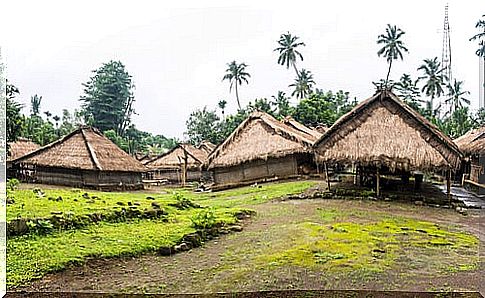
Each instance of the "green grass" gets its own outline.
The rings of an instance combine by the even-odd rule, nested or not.
[[[272,184],[262,184],[261,188],[253,187],[246,187],[212,193],[197,193],[184,189],[171,189],[159,194],[153,193],[142,193],[138,192],[128,193],[102,192],[74,189],[44,189],[45,196],[39,197],[30,189],[20,189],[13,192],[15,203],[7,206],[7,222],[19,217],[26,218],[40,218],[53,216],[51,212],[68,212],[78,215],[94,213],[112,212],[123,207],[117,203],[127,206],[128,202],[140,204],[139,209],[150,208],[153,201],[146,198],[151,197],[163,207],[170,203],[175,203],[174,191],[202,205],[218,207],[248,206],[263,203],[269,200],[288,194],[299,193],[316,184],[308,180],[301,182],[291,182]],[[86,192],[90,198],[82,197]],[[62,201],[54,201],[61,196]]]
[[[15,190],[15,204],[7,206],[7,218],[11,220],[20,216],[24,218],[49,217],[52,211],[72,212],[78,215],[96,212],[110,212],[117,206],[116,202],[140,202],[140,208],[149,207],[153,200],[147,200],[146,196],[151,196],[168,211],[168,223],[157,220],[134,220],[129,222],[92,224],[82,229],[63,231],[43,236],[33,235],[9,238],[7,242],[7,283],[8,287],[17,286],[36,278],[40,278],[47,273],[65,268],[68,264],[82,262],[89,258],[134,255],[155,250],[161,247],[173,245],[185,235],[194,231],[190,218],[194,216],[200,209],[178,210],[166,204],[177,202],[172,191],[164,194],[126,193],[115,193],[59,189],[46,189],[44,197],[38,198],[32,190]],[[194,193],[187,190],[176,190],[180,194],[201,205],[213,208],[217,221],[229,224],[236,223],[235,213],[252,205],[259,204],[286,194],[300,193],[316,183],[304,181],[272,184],[264,184],[261,188],[247,187],[214,193]],[[60,196],[64,199],[60,201],[47,200],[50,197],[56,198]],[[90,195],[89,200],[81,196],[86,192]]]

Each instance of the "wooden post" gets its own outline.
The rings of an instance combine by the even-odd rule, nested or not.
[[[355,186],[357,183],[357,173],[355,163],[352,163],[352,172],[354,176],[353,183]]]
[[[449,201],[450,207],[451,205],[451,168],[449,168],[447,172],[447,196]]]
[[[327,165],[328,164],[324,163],[324,166],[327,183],[328,189],[330,192],[330,184],[328,170]]]
[[[380,178],[379,167],[377,167],[376,172],[376,193],[377,197],[380,197]]]

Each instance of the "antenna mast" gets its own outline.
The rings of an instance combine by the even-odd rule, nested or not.
[[[451,56],[451,50],[450,29],[448,15],[448,4],[446,4],[445,8],[445,12],[443,32],[442,58],[441,65],[441,66],[443,70],[443,75],[447,77],[449,82],[452,83],[452,79]]]

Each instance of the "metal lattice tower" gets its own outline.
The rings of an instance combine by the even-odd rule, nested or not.
[[[443,32],[442,58],[441,65],[443,69],[443,74],[448,78],[450,83],[452,80],[451,55],[451,53],[450,29],[448,15],[448,4],[446,4],[445,8],[445,12]]]

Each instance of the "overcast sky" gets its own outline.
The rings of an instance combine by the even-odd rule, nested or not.
[[[478,109],[479,67],[478,58],[475,54],[477,43],[468,41],[476,32],[475,24],[485,12],[485,2],[481,0],[462,1],[458,0],[406,1],[228,1],[153,1],[19,1],[3,2],[2,13],[0,42],[9,80],[21,90],[20,101],[27,105],[23,113],[27,113],[30,96],[37,94],[43,96],[42,109],[60,115],[63,108],[71,110],[78,107],[83,83],[88,81],[92,71],[111,59],[123,61],[135,84],[135,108],[138,114],[133,117],[133,121],[139,129],[171,137],[183,138],[186,120],[192,111],[205,106],[215,110],[220,99],[228,100],[227,114],[236,111],[235,95],[229,92],[228,82],[221,82],[228,62],[233,60],[249,64],[247,70],[251,75],[250,82],[239,89],[243,106],[256,98],[269,97],[281,90],[290,95],[291,89],[287,86],[294,81],[294,71],[277,64],[276,42],[281,34],[289,30],[307,44],[301,51],[305,60],[297,65],[313,72],[317,88],[328,90],[345,90],[360,101],[372,95],[375,87],[370,83],[385,77],[387,70],[386,60],[377,56],[377,36],[384,32],[387,23],[395,24],[406,32],[402,39],[410,51],[401,61],[393,63],[391,78],[397,81],[403,72],[417,77],[417,68],[425,58],[438,57],[441,62],[444,8],[448,1],[451,32],[453,77],[465,81],[464,87],[471,92],[472,108]]]

